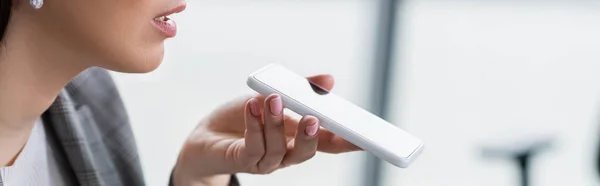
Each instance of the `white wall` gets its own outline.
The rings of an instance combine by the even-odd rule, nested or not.
[[[591,1],[566,1],[559,1],[439,1],[409,1],[402,9],[398,53],[395,89],[397,97],[393,101],[393,120],[425,140],[426,149],[422,157],[410,169],[400,170],[386,166],[385,185],[407,185],[432,186],[449,185],[472,186],[498,186],[517,185],[517,174],[514,166],[507,161],[482,157],[480,148],[488,143],[506,142],[499,138],[533,137],[525,134],[555,134],[557,142],[553,148],[534,161],[533,184],[537,186],[554,186],[575,185],[580,186],[599,185],[593,168],[598,135],[600,104],[600,5]]]
[[[185,12],[175,17],[180,29],[177,38],[168,41],[166,57],[162,66],[154,72],[142,75],[114,74],[130,114],[135,133],[139,146],[148,185],[165,185],[181,145],[188,134],[200,119],[217,106],[234,97],[251,91],[245,84],[245,79],[249,73],[271,62],[281,63],[302,74],[309,75],[321,73],[331,73],[336,79],[335,92],[363,106],[367,106],[369,92],[366,88],[370,82],[374,32],[375,2],[367,0],[325,1],[262,1],[188,1],[189,5]],[[267,176],[241,175],[241,181],[246,185],[285,185],[290,186],[313,185],[331,186],[336,185],[350,186],[359,184],[363,156],[360,152],[336,156],[319,154],[312,160],[304,164],[288,168]]]

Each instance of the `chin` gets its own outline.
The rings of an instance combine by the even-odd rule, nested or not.
[[[128,69],[125,69],[121,72],[130,73],[147,73],[151,72],[155,70],[159,67],[162,62],[162,60],[157,60],[159,61],[146,61],[144,64],[133,67]]]
[[[160,47],[160,49],[155,50],[151,52],[144,52],[134,56],[128,56],[120,58],[121,60],[110,60],[115,62],[108,65],[103,67],[113,71],[124,73],[148,73],[153,71],[157,69],[161,64],[163,60],[164,56],[164,48]],[[124,61],[123,59],[128,59]]]

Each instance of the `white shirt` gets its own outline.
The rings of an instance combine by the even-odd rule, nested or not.
[[[46,131],[42,122],[39,119],[35,124],[27,142],[12,166],[4,167],[0,167],[0,174],[1,182],[6,186],[57,186],[74,185],[66,174],[67,172],[68,163],[62,159],[60,154],[55,147],[57,147],[51,139],[46,135]]]

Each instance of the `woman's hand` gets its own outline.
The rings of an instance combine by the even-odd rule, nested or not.
[[[329,153],[339,153],[360,150],[358,147],[326,130],[321,128],[318,119],[312,116],[304,116],[299,121],[284,114],[280,95],[270,95],[266,97],[258,95],[240,98],[223,105],[202,121],[189,137],[184,145],[177,162],[174,174],[175,185],[227,185],[231,174],[240,173],[267,174],[284,167],[301,163],[313,157],[317,151]],[[333,78],[328,75],[321,75],[307,78],[311,81],[329,90],[333,87]]]

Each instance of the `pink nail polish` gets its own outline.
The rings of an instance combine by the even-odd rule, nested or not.
[[[281,98],[278,96],[270,100],[270,110],[272,114],[276,116],[280,115],[283,109],[282,102]]]
[[[306,135],[311,136],[315,135],[318,130],[319,126],[318,121],[306,127],[305,132]]]
[[[256,99],[252,99],[249,104],[252,115],[256,116],[260,116],[260,111],[259,107],[258,102]]]

